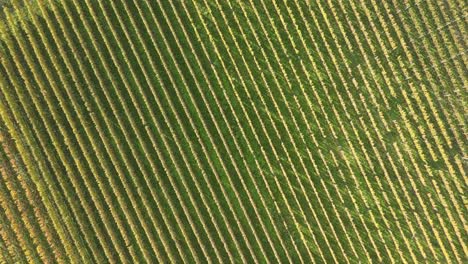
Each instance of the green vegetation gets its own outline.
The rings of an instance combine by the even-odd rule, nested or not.
[[[11,1],[3,11],[0,35],[0,263],[378,263],[462,263],[467,261],[466,153],[465,88],[468,84],[465,1],[367,0],[225,0],[53,0]]]

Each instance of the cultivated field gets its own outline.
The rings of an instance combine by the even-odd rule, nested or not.
[[[467,166],[466,89],[468,85],[467,2],[462,0],[35,0],[29,1],[11,0],[3,5],[0,29],[0,263],[467,263]]]

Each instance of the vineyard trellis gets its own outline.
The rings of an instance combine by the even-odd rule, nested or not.
[[[98,1],[94,0],[0,0],[0,229],[0,263],[413,263],[434,262],[463,263],[467,260],[466,151],[467,21],[467,1],[451,0],[318,1],[298,0],[133,0]]]

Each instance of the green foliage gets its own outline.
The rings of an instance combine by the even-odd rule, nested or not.
[[[0,111],[2,134],[0,204],[0,262],[121,263],[325,263],[462,262],[466,257],[464,148],[466,143],[462,100],[454,99],[466,83],[464,47],[457,34],[465,29],[458,1],[437,2],[391,1],[210,0],[150,1],[37,0],[33,1],[11,1],[12,8],[5,9],[0,28]]]

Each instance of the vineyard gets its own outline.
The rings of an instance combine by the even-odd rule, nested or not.
[[[18,0],[0,1],[0,250],[0,263],[435,263],[468,263],[467,152],[466,103],[468,82],[467,29],[468,2],[459,0]]]

